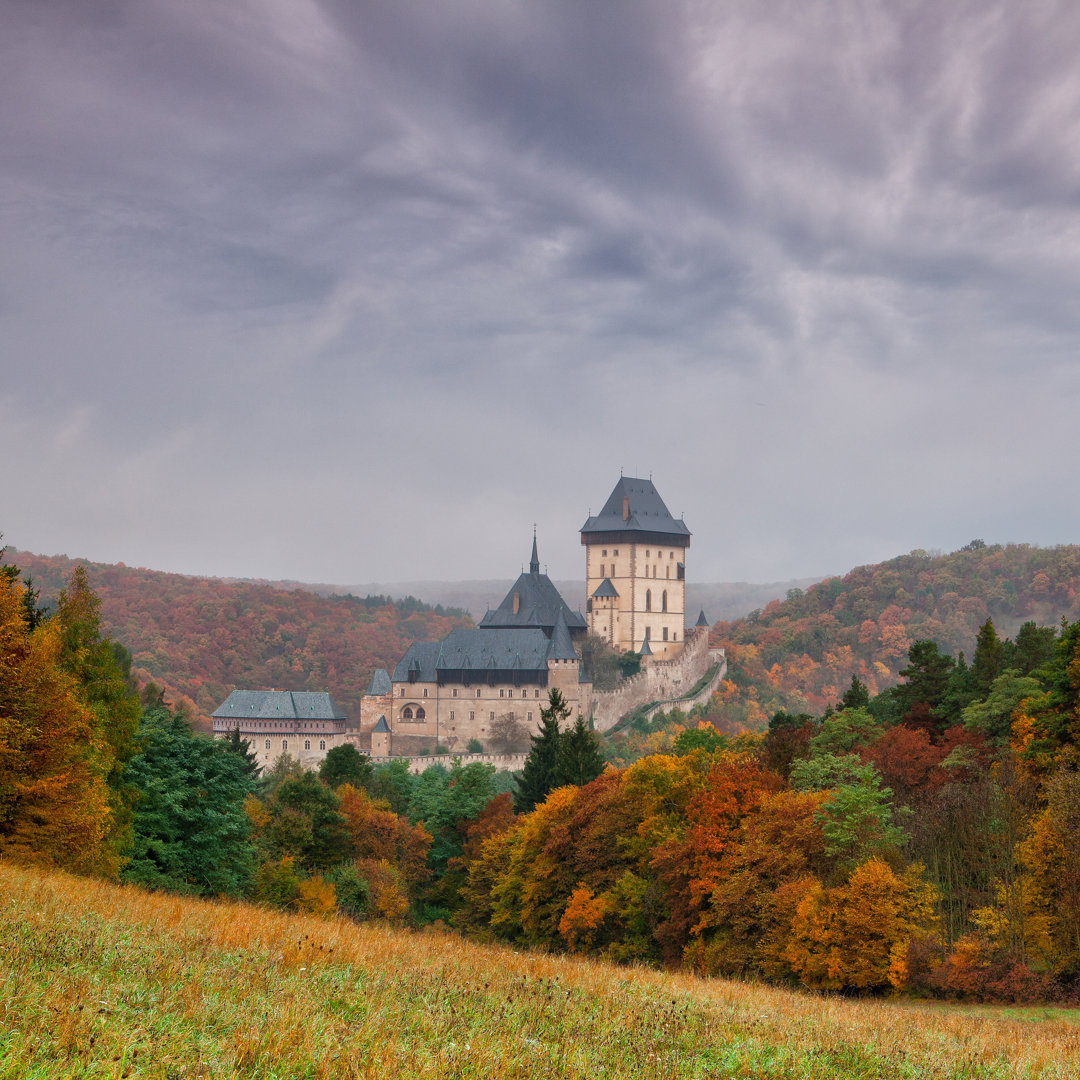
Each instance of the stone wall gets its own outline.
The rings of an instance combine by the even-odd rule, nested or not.
[[[593,727],[602,733],[610,730],[624,714],[649,702],[675,702],[688,693],[714,662],[710,653],[707,627],[687,629],[682,654],[673,660],[645,659],[643,669],[638,675],[623,681],[615,690],[593,693]]]
[[[409,773],[417,774],[438,763],[449,769],[455,759],[463,765],[479,763],[494,765],[498,770],[519,771],[523,767],[527,754],[445,754],[441,755],[407,756],[399,755],[409,763]],[[396,757],[380,756],[371,756],[369,760],[374,766],[394,761]]]

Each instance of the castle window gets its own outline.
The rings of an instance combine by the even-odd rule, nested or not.
[[[418,707],[416,711],[416,720],[426,720],[426,713],[423,707]]]
[[[320,740],[319,749],[321,750],[325,750],[326,748],[325,740]]]
[[[470,712],[469,717],[472,722],[475,718],[475,712],[471,711]]]
[[[406,706],[402,713],[402,720],[413,720],[413,712],[411,707]]]
[[[599,576],[604,577],[605,575],[605,563],[600,564]]]
[[[650,557],[650,551],[647,549],[645,553],[647,559],[648,558]]]
[[[305,740],[304,743],[304,749],[306,750],[310,750],[310,740]]]
[[[667,592],[668,591],[664,590],[662,596],[662,612],[666,613],[668,609],[668,599]]]
[[[648,626],[645,627],[644,636],[645,640],[651,640],[651,628]]]
[[[510,721],[513,722],[515,719],[515,715],[513,711],[510,711],[508,715]]]
[[[405,689],[406,688],[402,687],[399,690],[399,696],[404,696],[405,694]]]
[[[673,551],[669,551],[669,559],[671,559],[674,557],[674,553]]]
[[[530,710],[527,714],[528,720],[531,723],[533,720],[533,714]]]
[[[449,718],[452,722],[455,718],[455,714],[453,710],[452,709],[449,713]]]
[[[500,698],[504,697],[504,689],[500,687]]]
[[[668,566],[664,569],[666,569],[666,578],[670,578],[670,566]]]
[[[602,552],[602,556],[605,557],[607,556],[607,549],[603,549]]]
[[[265,743],[265,749],[269,750],[271,746],[271,740],[266,738]]]
[[[645,607],[645,612],[651,612],[651,590],[646,590]]]
[[[534,696],[535,698],[539,698],[540,696],[540,692],[537,688],[534,692]]]
[[[664,641],[668,641],[668,628],[664,627],[662,631],[662,636]]]
[[[453,698],[458,696],[458,692],[457,688],[453,688],[452,690],[452,694]]]
[[[476,690],[476,697],[479,698],[481,697],[481,689],[478,687]]]
[[[616,557],[620,554],[618,549],[614,549],[612,554]]]
[[[428,697],[428,689],[424,687],[423,694],[424,698]]]
[[[282,747],[283,751],[288,749],[288,744],[287,740],[283,740],[282,743]]]
[[[495,715],[493,711],[489,713],[489,721],[494,721]]]

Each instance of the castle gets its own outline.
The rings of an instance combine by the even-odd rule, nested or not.
[[[440,642],[415,642],[392,672],[376,671],[361,705],[361,731],[371,732],[372,755],[425,753],[438,744],[458,753],[476,742],[487,747],[499,729],[515,723],[535,732],[550,689],[559,688],[570,707],[569,721],[593,716],[593,685],[586,680],[575,644],[589,630],[620,652],[630,650],[659,661],[672,661],[684,646],[685,554],[691,534],[683,522],[672,517],[651,480],[621,477],[598,516],[590,516],[579,532],[586,551],[586,616],[570,610],[546,574],[541,574],[535,535],[527,574],[523,572],[498,607],[485,613],[475,630],[457,629]]]
[[[487,611],[475,629],[454,629],[444,640],[413,643],[391,673],[378,668],[362,697],[358,731],[346,732],[346,720],[326,695],[283,691],[234,691],[213,716],[215,734],[226,735],[238,726],[264,766],[288,752],[307,766],[317,766],[331,747],[349,741],[377,756],[429,754],[441,747],[458,754],[492,747],[516,731],[520,737],[536,731],[551,689],[559,689],[569,706],[571,724],[579,715],[606,731],[627,711],[646,702],[680,701],[713,663],[719,672],[723,653],[709,649],[707,624],[685,630],[685,562],[691,534],[683,521],[671,515],[651,480],[621,476],[598,515],[588,517],[579,534],[586,551],[586,613],[572,611],[540,566],[535,531],[529,563],[497,608]],[[586,633],[595,634],[617,651],[641,654],[643,671],[615,690],[597,694],[583,672],[579,648]],[[697,696],[712,692],[705,686]]]

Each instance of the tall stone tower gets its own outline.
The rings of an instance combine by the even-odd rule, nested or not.
[[[683,521],[673,518],[650,479],[621,477],[598,515],[590,516],[581,530],[581,543],[586,547],[586,614],[589,630],[603,638],[618,651],[641,651],[644,641],[656,659],[672,659],[683,649],[685,598],[685,554],[691,534]]]

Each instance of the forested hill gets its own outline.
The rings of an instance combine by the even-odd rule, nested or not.
[[[872,695],[898,682],[914,640],[933,640],[945,654],[972,656],[977,633],[989,616],[1001,637],[1011,636],[1029,620],[1043,626],[1056,625],[1063,616],[1072,621],[1080,617],[1080,546],[987,545],[975,540],[959,552],[933,556],[920,550],[879,564],[860,567],[801,591],[791,589],[786,600],[773,602],[747,617],[714,625],[713,640],[727,648],[729,675],[721,689],[722,707],[710,710],[725,728],[760,730],[777,710],[819,712],[836,702],[856,674]]]
[[[326,690],[354,723],[359,719],[360,699],[375,667],[393,668],[413,640],[437,639],[471,620],[411,600],[392,602],[387,597],[322,596],[303,590],[286,591],[266,585],[189,576],[17,551],[8,560],[32,577],[44,603],[53,601],[76,564],[85,565],[91,586],[100,599],[103,631],[132,651],[135,675],[162,685],[173,702],[187,696],[205,718],[235,688],[272,688],[296,690]]]

